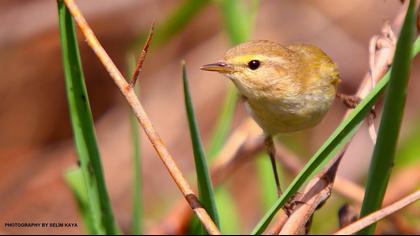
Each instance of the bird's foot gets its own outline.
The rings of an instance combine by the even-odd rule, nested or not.
[[[359,96],[355,95],[350,95],[339,93],[337,93],[336,96],[338,98],[342,101],[344,105],[350,109],[354,109],[361,101],[361,99]],[[370,112],[373,119],[374,118],[376,117],[376,113],[374,108],[373,106]]]

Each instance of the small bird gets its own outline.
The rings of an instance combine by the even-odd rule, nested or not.
[[[272,138],[278,134],[303,130],[314,126],[320,122],[329,109],[336,96],[336,88],[340,80],[337,66],[329,56],[316,46],[301,44],[294,44],[287,46],[282,46],[281,44],[265,40],[256,40],[241,44],[227,51],[223,59],[215,63],[205,65],[201,67],[202,70],[219,72],[228,77],[235,85],[246,102],[247,109],[256,122],[262,129],[265,135],[267,148],[273,168],[278,193],[280,196],[281,192],[275,161],[275,152]]]

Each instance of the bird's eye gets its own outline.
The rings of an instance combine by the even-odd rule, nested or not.
[[[258,60],[251,60],[250,62],[249,60],[248,67],[249,69],[254,70],[258,69],[260,65],[260,61]]]

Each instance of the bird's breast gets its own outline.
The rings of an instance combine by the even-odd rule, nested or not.
[[[304,95],[287,98],[272,99],[268,100],[262,99],[247,99],[247,109],[254,119],[267,134],[274,135],[281,133],[298,131],[312,127],[319,123],[326,113],[331,105],[335,97],[335,87],[331,86],[320,91],[313,91]]]

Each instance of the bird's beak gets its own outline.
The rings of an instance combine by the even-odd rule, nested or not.
[[[221,73],[229,73],[233,72],[233,67],[225,62],[221,61],[220,62],[204,65],[199,68],[202,70],[209,71],[213,71]]]

